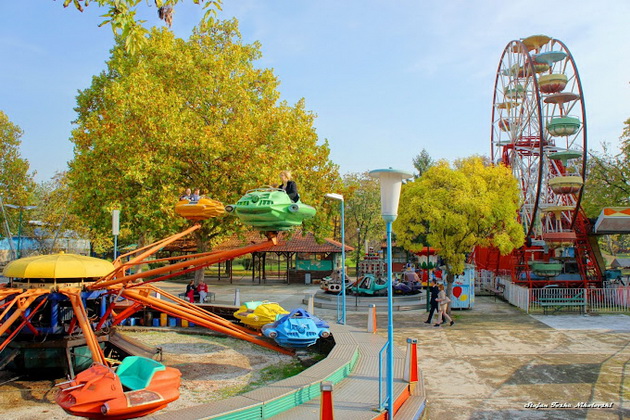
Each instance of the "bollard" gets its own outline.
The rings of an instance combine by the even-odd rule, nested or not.
[[[403,380],[409,382],[413,387],[418,381],[418,366],[417,343],[418,339],[407,338],[407,350],[406,354],[404,367]]]
[[[320,401],[320,420],[334,420],[334,414],[332,393],[333,389],[333,383],[329,381],[325,381],[320,383],[321,398]]]
[[[235,289],[234,304],[234,306],[240,306],[240,289],[236,288],[238,289]]]
[[[314,296],[313,294],[309,294],[308,301],[308,307],[307,311],[311,314],[314,314]]]
[[[376,304],[371,304],[368,310],[368,315],[367,332],[374,333],[378,332],[377,331],[376,308]]]

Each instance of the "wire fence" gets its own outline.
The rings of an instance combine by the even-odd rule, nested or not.
[[[562,313],[578,311],[584,313],[621,313],[630,312],[630,286],[615,284],[608,284],[603,288],[562,288],[553,286],[531,289],[513,284],[508,276],[493,276],[483,270],[477,274],[479,288],[489,291],[528,313]]]

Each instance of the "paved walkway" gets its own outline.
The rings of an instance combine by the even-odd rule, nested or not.
[[[477,296],[473,310],[454,310],[456,325],[437,328],[422,322],[427,318],[424,309],[397,313],[394,318],[395,342],[404,351],[407,337],[418,338],[421,368],[428,398],[427,419],[615,419],[630,418],[630,317],[625,315],[562,315],[530,316],[500,300]],[[211,282],[210,289],[216,293],[217,303],[233,303],[235,289],[239,288],[241,300],[274,300],[287,309],[305,305],[301,301],[306,294],[317,292],[317,286],[296,285],[218,284]],[[364,328],[367,324],[367,313],[347,312],[348,324]],[[315,309],[315,314],[331,322],[336,321],[336,310]],[[386,314],[378,313],[379,334],[386,335]],[[184,290],[185,284],[162,283],[162,287],[175,291]],[[611,405],[610,409],[596,406]]]

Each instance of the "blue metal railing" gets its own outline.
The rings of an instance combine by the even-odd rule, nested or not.
[[[379,403],[378,407],[380,411],[384,410],[386,400],[385,402],[383,395],[383,353],[388,347],[388,343],[386,342],[379,352],[379,357],[378,359],[379,363],[378,367],[379,377],[378,384],[379,396],[379,400],[378,398]]]
[[[342,301],[343,295],[341,290],[337,296],[337,323],[343,323],[344,319],[344,314],[342,308]],[[346,285],[342,283],[342,288]]]

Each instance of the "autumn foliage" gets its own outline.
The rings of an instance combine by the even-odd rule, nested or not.
[[[235,203],[247,190],[281,182],[278,177],[279,170],[290,169],[298,185],[302,201],[317,206],[337,181],[337,167],[330,162],[328,142],[320,142],[313,126],[314,114],[306,110],[303,99],[292,106],[280,100],[279,81],[271,69],[257,69],[253,63],[262,56],[259,44],[243,44],[236,20],[215,23],[204,31],[196,30],[189,40],[178,39],[167,29],[152,29],[148,42],[134,55],[127,53],[120,43],[114,48],[106,70],[94,78],[90,87],[80,92],[78,98],[76,127],[71,139],[75,146],[75,157],[70,163],[69,179],[75,195],[75,212],[88,221],[93,231],[106,236],[111,228],[110,211],[115,208],[121,209],[121,224],[136,238],[161,237],[183,227],[186,221],[174,215],[173,206],[185,187],[200,188],[202,193],[225,204]],[[232,217],[205,221],[202,233],[204,241],[234,232],[240,227]],[[309,227],[316,230],[321,226],[316,218]]]

